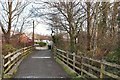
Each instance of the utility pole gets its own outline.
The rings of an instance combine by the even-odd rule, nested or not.
[[[0,80],[2,80],[3,76],[3,62],[2,49],[2,30],[0,28]]]
[[[33,32],[32,37],[33,47],[34,45],[34,26],[35,28],[34,23],[34,19],[33,22]]]

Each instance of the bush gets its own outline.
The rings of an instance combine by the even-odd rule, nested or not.
[[[120,48],[117,48],[117,49],[106,56],[106,59],[107,61],[115,63],[120,64]]]
[[[7,45],[3,45],[2,48],[2,53],[3,55],[7,55],[9,51],[10,52],[14,52],[16,49],[10,44],[5,44]]]
[[[34,43],[39,44],[40,47],[42,47],[46,46],[46,43],[44,42],[36,42]]]
[[[108,54],[105,59],[106,59],[106,61],[113,63],[120,64],[120,48],[117,48],[116,50]],[[120,75],[120,70],[116,68],[108,67],[107,65],[106,70],[115,74]]]
[[[56,47],[64,50],[67,50],[68,46],[69,45],[67,41],[65,41],[64,37],[63,39],[63,34],[59,33],[61,34],[58,34],[53,36],[52,35],[53,41]],[[61,43],[62,43],[62,44],[61,45]]]

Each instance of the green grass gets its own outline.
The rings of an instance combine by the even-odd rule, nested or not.
[[[56,58],[56,62],[60,64],[68,75],[71,76],[72,80],[83,80],[81,76],[78,76],[76,72],[63,63],[63,62]]]

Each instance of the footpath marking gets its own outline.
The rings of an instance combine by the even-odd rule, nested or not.
[[[52,57],[33,57],[31,58],[38,59],[48,59]]]
[[[22,76],[22,78],[42,78],[38,76],[37,76]],[[52,78],[54,79],[57,78],[55,79],[64,78],[66,77],[58,77],[54,76],[52,77],[48,76],[48,77],[41,77],[43,78],[49,78],[53,79]]]

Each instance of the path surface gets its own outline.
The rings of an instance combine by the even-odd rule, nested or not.
[[[18,69],[17,74],[16,72],[15,78],[66,78],[70,77],[68,75],[58,63],[56,63],[52,55],[52,52],[49,50],[35,50],[37,51],[32,51],[34,52],[25,59],[23,61]]]

